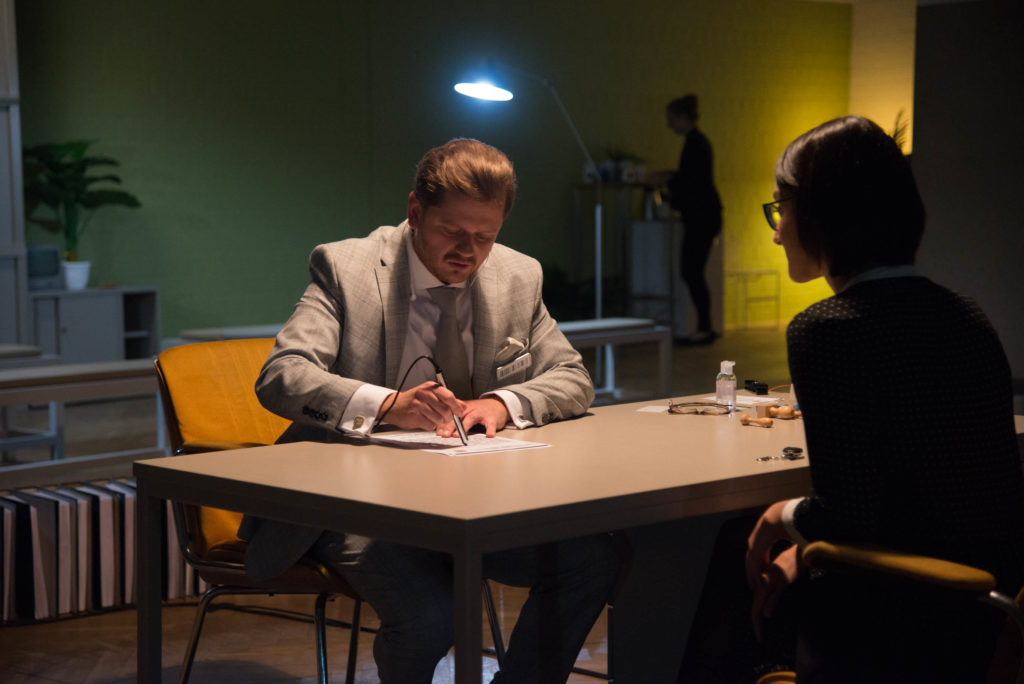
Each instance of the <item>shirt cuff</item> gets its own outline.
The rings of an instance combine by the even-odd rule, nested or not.
[[[781,515],[781,521],[790,539],[800,547],[805,547],[808,543],[807,539],[798,531],[795,525],[795,513],[797,506],[804,500],[802,497],[792,499],[787,501]]]
[[[394,390],[366,383],[362,385],[353,393],[348,402],[336,429],[349,435],[368,435],[375,423],[377,414],[386,399]]]
[[[481,398],[492,396],[496,397],[503,402],[509,414],[511,421],[515,428],[522,429],[533,426],[535,424],[533,419],[532,408],[528,402],[524,402],[518,395],[509,390],[498,389],[484,394]]]

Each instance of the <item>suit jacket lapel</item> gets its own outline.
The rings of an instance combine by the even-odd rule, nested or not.
[[[489,390],[494,389],[492,379],[494,356],[498,347],[496,336],[497,327],[492,319],[493,311],[497,308],[496,304],[501,301],[499,278],[494,265],[489,258],[477,272],[471,285],[473,301],[474,368],[472,374],[472,382],[474,394],[478,395]]]
[[[386,244],[381,250],[381,264],[374,269],[376,275],[383,313],[384,335],[386,366],[386,386],[395,387],[399,379],[398,374],[407,333],[409,313],[410,281],[408,258],[405,242],[408,229],[407,222],[402,222],[394,244]]]

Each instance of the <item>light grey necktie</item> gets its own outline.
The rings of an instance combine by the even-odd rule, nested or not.
[[[429,288],[429,294],[441,311],[440,319],[436,333],[434,360],[441,367],[447,387],[460,399],[467,400],[474,398],[471,384],[469,367],[466,352],[461,337],[456,308],[457,289],[448,286]]]

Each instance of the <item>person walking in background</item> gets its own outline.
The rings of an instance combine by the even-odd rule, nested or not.
[[[670,206],[681,213],[684,229],[684,235],[680,262],[681,276],[687,287],[697,314],[697,330],[686,338],[676,341],[687,344],[709,344],[718,336],[711,327],[710,294],[705,278],[705,269],[713,241],[722,228],[722,205],[713,180],[712,147],[708,139],[695,125],[699,117],[697,96],[691,93],[668,102],[666,109],[667,125],[672,131],[685,138],[677,170],[655,175],[668,188]]]

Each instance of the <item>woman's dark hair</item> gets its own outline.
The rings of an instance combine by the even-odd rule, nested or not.
[[[674,117],[684,116],[688,117],[691,121],[696,122],[699,116],[698,109],[698,100],[696,94],[687,94],[668,103],[666,107],[667,113]]]
[[[894,140],[876,124],[862,117],[848,116],[827,122],[803,134],[787,146],[778,161],[775,173],[780,199],[794,199],[797,238],[808,255],[823,262],[832,276],[850,276],[876,266],[912,264],[924,230],[925,210],[909,164]]]

